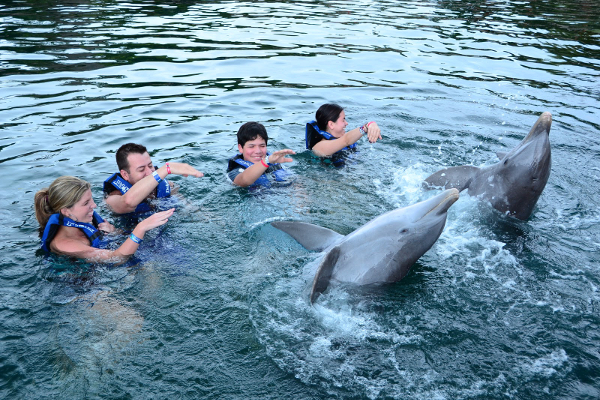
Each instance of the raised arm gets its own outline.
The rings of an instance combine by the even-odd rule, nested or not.
[[[149,175],[136,182],[123,196],[119,191],[115,191],[108,196],[105,201],[110,208],[116,213],[121,214],[133,212],[139,204],[147,198],[153,191],[157,187],[159,183],[153,175]],[[173,163],[169,162],[155,171],[162,181],[170,173],[176,175],[202,177],[203,173],[199,171],[187,164],[183,163]]]
[[[313,146],[313,150],[314,154],[320,157],[329,157],[335,153],[357,142],[362,137],[362,131],[364,131],[367,135],[369,142],[373,143],[382,138],[380,129],[375,121],[368,123],[361,127],[353,129],[347,132],[339,138],[330,140],[322,140]]]
[[[264,159],[259,162],[255,163],[247,168],[241,173],[236,176],[233,182],[238,186],[245,187],[252,185],[268,168],[268,163],[282,163],[293,162],[292,158],[286,157],[287,155],[296,154],[292,149],[284,149],[282,150],[276,151],[269,156],[266,163]]]
[[[90,262],[105,262],[117,264],[121,264],[127,261],[131,255],[133,255],[137,249],[146,232],[150,230],[165,224],[173,214],[174,208],[166,211],[156,213],[139,223],[134,229],[129,238],[116,250],[108,250],[95,248],[89,245],[77,240],[69,238],[62,239],[56,238],[51,243],[51,248],[56,253],[83,259]]]

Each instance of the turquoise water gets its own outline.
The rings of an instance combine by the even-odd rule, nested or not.
[[[600,397],[599,310],[600,182],[600,12],[593,1],[309,1],[305,2],[93,1],[8,1],[0,6],[0,172],[3,178],[0,272],[0,398],[241,398],[594,399]],[[270,220],[291,219],[315,223],[345,234],[384,212],[431,196],[420,188],[423,178],[445,166],[492,164],[497,152],[515,147],[544,110],[552,113],[552,174],[532,216],[526,223],[507,219],[465,194],[451,207],[443,236],[400,283],[378,288],[335,286],[310,307],[308,289],[319,257],[269,225]],[[166,228],[147,239],[135,266],[111,268],[44,257],[38,249],[37,225],[32,206],[34,193],[60,175],[74,174],[91,182],[100,215],[119,223],[102,202],[101,182],[115,170],[114,151],[129,140],[147,145],[155,163],[186,161],[205,173],[204,179],[174,177],[186,200]],[[293,148],[298,153],[288,168],[297,176],[293,186],[255,193],[232,187],[225,177],[226,160],[237,151],[235,132],[244,121],[261,121],[270,134],[269,149]],[[304,150],[304,126],[321,104],[332,100],[344,106],[351,127],[376,119],[385,138],[373,145],[361,141],[357,157],[342,170],[323,165]]]

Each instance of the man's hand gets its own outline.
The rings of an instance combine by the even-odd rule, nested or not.
[[[180,163],[168,162],[169,168],[167,168],[166,164],[159,168],[158,172],[161,177],[163,177],[163,171],[164,173],[164,177],[169,174],[168,169],[169,169],[171,174],[180,175],[186,177],[191,175],[192,176],[199,178],[204,176],[203,173],[197,170],[191,166],[185,163]]]

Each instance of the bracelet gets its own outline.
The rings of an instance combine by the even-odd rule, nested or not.
[[[370,124],[374,123],[376,121],[371,121],[366,124],[366,128],[368,128]]]
[[[142,242],[142,239],[138,237],[132,233],[131,233],[129,238],[134,242],[134,243],[139,244]]]
[[[359,129],[362,135],[368,134],[367,133],[367,132],[362,125],[361,127],[360,125]]]
[[[171,174],[171,170],[168,161],[166,164],[167,174]]]
[[[160,183],[162,179],[156,171],[155,170],[152,174],[152,175],[157,182],[158,183]]]
[[[269,157],[268,155],[266,156],[262,159],[261,160],[261,164],[266,168],[270,167],[269,166],[267,162],[265,162],[265,160],[268,161],[268,157]]]

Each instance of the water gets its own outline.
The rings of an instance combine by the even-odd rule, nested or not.
[[[0,8],[0,172],[3,178],[0,272],[0,397],[7,398],[348,398],[518,399],[561,398],[594,399],[600,397],[599,313],[600,129],[599,119],[600,13],[593,1],[310,1],[306,2],[92,1],[7,1]],[[420,181],[442,167],[467,164],[479,166],[494,162],[495,153],[516,146],[543,111],[551,111],[554,120],[550,134],[553,156],[551,177],[529,221],[508,220],[465,194],[450,210],[444,233],[402,282],[381,288],[333,287],[312,308],[308,303],[308,287],[319,257],[268,224],[277,219],[303,220],[346,233],[386,211],[427,198]],[[60,175],[74,174],[91,182],[101,215],[118,222],[101,201],[101,182],[115,170],[114,151],[129,140],[147,145],[156,164],[172,161],[186,161],[205,173],[204,179],[174,177],[187,201],[150,247],[140,249],[139,262],[131,267],[110,268],[45,257],[38,250],[37,224],[32,208],[33,194]],[[291,148],[299,152],[289,166],[297,178],[293,186],[256,194],[231,187],[225,177],[226,160],[236,152],[235,131],[250,119],[264,123],[270,135],[269,150]],[[351,127],[375,119],[385,139],[373,145],[362,142],[356,160],[341,170],[322,165],[304,150],[304,124],[328,100],[343,104]]]

